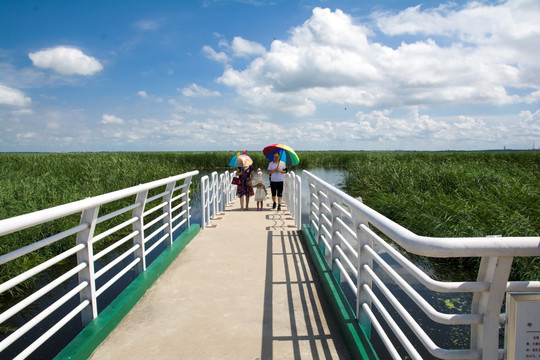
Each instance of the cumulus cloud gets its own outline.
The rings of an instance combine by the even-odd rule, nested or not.
[[[248,57],[254,55],[263,55],[266,53],[266,49],[260,44],[256,42],[251,41],[244,39],[241,37],[234,37],[231,47],[234,56],[241,57]]]
[[[540,3],[534,0],[513,0],[492,5],[474,2],[463,5],[444,5],[434,9],[409,8],[397,14],[373,14],[376,29],[390,36],[403,36],[402,44],[395,48],[376,42],[376,32],[340,10],[315,8],[310,18],[301,25],[291,29],[289,39],[273,41],[268,52],[237,39],[238,50],[244,44],[245,53],[260,55],[241,70],[228,65],[217,81],[233,88],[252,105],[284,111],[300,116],[313,114],[318,104],[325,103],[350,104],[375,108],[438,105],[501,105],[534,102],[538,97],[540,86],[540,66],[534,53],[540,44]],[[424,39],[416,37],[415,42],[407,42],[409,34],[424,34]],[[508,89],[523,89],[523,94],[517,95]],[[438,37],[446,37],[446,41],[438,41]],[[222,62],[227,55],[222,52]]]
[[[31,98],[26,96],[23,92],[17,89],[11,88],[0,84],[0,104],[22,107],[29,106],[31,102]]]
[[[182,95],[189,97],[201,97],[218,96],[222,95],[217,91],[213,91],[200,86],[194,83],[189,86],[181,89],[177,89],[182,93]]]
[[[88,76],[100,71],[104,68],[99,61],[93,57],[84,54],[81,50],[71,47],[59,46],[57,47],[51,48],[31,53],[28,56],[36,67],[42,68],[51,69],[63,75],[84,75]]]
[[[144,91],[140,91],[136,94],[139,96],[143,98],[148,98],[148,94]]]
[[[207,58],[220,62],[225,63],[229,61],[229,59],[228,55],[224,52],[217,52],[211,47],[207,45],[206,45],[204,46],[203,47],[203,53]]]
[[[101,124],[106,124],[121,125],[125,123],[125,122],[123,119],[113,115],[107,114],[103,114],[101,122]]]

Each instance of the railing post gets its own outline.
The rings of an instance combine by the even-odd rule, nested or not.
[[[167,202],[167,205],[163,207],[163,213],[168,213],[168,214],[164,219],[164,221],[167,221],[168,225],[164,230],[167,235],[168,233],[169,241],[170,246],[173,242],[172,225],[172,206],[171,201],[174,190],[174,189],[176,182],[172,182],[172,183],[167,184],[166,189],[167,195],[166,193],[163,197],[163,202]]]
[[[201,182],[200,186],[201,200],[201,227],[203,231],[210,222],[208,200],[209,191],[208,186],[209,180],[208,176],[202,176],[200,182]]]
[[[212,175],[211,186],[212,196],[211,194],[212,200],[211,199],[212,206],[212,218],[216,218],[218,213],[218,206],[217,202],[218,192],[218,175],[216,171],[215,171],[210,175]]]
[[[78,273],[79,284],[85,281],[88,282],[88,286],[82,289],[80,293],[80,302],[88,300],[91,305],[84,308],[81,313],[82,325],[84,327],[88,325],[91,321],[97,317],[97,304],[95,278],[93,255],[93,246],[92,241],[95,229],[97,216],[99,211],[99,206],[87,209],[82,212],[81,217],[80,224],[89,224],[88,228],[77,233],[76,244],[84,244],[85,248],[77,252],[77,264],[85,263],[88,265]]]
[[[373,260],[369,253],[364,250],[364,246],[368,246],[373,249],[373,241],[367,233],[362,229],[362,225],[369,227],[369,224],[367,220],[359,214],[353,213],[353,223],[358,243],[358,252],[359,258],[357,270],[358,275],[357,280],[356,313],[356,315],[360,325],[368,337],[370,337],[371,329],[371,320],[362,308],[362,304],[366,303],[371,309],[371,298],[363,289],[363,285],[366,284],[371,290],[372,286],[372,280],[371,278],[364,269],[364,265],[367,265],[371,270],[373,267]]]
[[[218,198],[218,212],[221,212],[225,210],[225,174],[223,173],[219,175]]]
[[[334,248],[341,246],[339,237],[337,236],[337,232],[341,232],[341,227],[337,221],[339,217],[339,210],[333,204],[338,201],[332,197],[329,197],[329,206],[331,210],[331,223],[332,223],[330,232],[331,236],[330,242],[331,254],[331,269],[336,279],[340,284],[341,278],[341,273],[339,267],[335,264],[339,254]]]
[[[190,177],[187,177],[184,181],[184,185],[186,185],[184,189],[186,195],[185,196],[185,200],[186,204],[183,206],[185,206],[186,214],[186,220],[187,228],[189,228],[191,224],[190,221],[190,188],[192,179],[191,175]]]
[[[133,239],[133,245],[139,245],[139,247],[134,253],[135,258],[140,258],[141,260],[134,268],[136,274],[139,274],[146,270],[146,262],[144,244],[144,239],[145,239],[143,227],[144,223],[143,215],[145,207],[148,194],[148,190],[138,192],[134,203],[141,203],[138,207],[133,210],[132,216],[137,218],[138,220],[132,224],[132,228],[134,232],[137,231],[138,233]]]
[[[488,292],[476,292],[473,297],[471,314],[483,314],[483,324],[471,325],[471,349],[478,349],[482,351],[482,360],[498,359],[499,333],[499,317],[513,260],[513,257],[503,257],[490,256],[486,257],[482,257],[477,281],[482,282],[490,282],[491,286]]]
[[[301,230],[302,228],[302,191],[301,180],[300,176],[296,175],[295,178],[296,186],[296,190],[297,192],[295,196],[296,200],[296,211],[295,209],[296,217],[296,224],[297,230]]]

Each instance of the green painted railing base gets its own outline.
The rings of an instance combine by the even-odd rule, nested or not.
[[[167,247],[152,263],[148,268],[129,284],[118,296],[114,301],[110,304],[63,349],[53,360],[78,359],[87,359],[117,325],[137,303],[140,299],[152,285],[174,260],[178,255],[200,230],[199,224],[194,224],[187,229],[173,242],[172,246]]]
[[[325,294],[331,307],[346,344],[353,359],[379,359],[373,348],[369,339],[360,327],[355,315],[332,271],[326,262],[324,255],[316,241],[308,225],[303,225],[303,233],[310,256],[320,279]]]

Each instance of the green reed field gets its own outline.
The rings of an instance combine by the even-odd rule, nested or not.
[[[301,162],[297,168],[324,167],[340,167],[346,171],[345,188],[353,196],[362,196],[365,203],[414,232],[421,235],[447,237],[501,235],[506,236],[538,236],[540,232],[540,152],[462,152],[448,153],[416,152],[326,152],[298,152]],[[196,169],[203,171],[225,171],[234,152],[177,153],[145,153],[0,154],[0,219],[7,218],[117,190]],[[75,225],[80,219],[74,217],[53,222],[25,232],[0,238],[0,255]],[[72,245],[60,242],[0,267],[0,283],[63,250]],[[540,279],[540,258],[516,259],[512,277],[516,279]],[[268,162],[260,152],[247,152],[254,159],[254,167],[265,168]],[[476,260],[457,261],[459,266],[474,265]],[[25,290],[20,287],[12,291],[12,295]],[[194,182],[195,187],[199,182],[198,177]]]
[[[417,234],[436,237],[480,237],[492,235],[513,236],[540,236],[540,152],[467,152],[445,153],[422,152],[418,153],[359,153],[347,166],[346,190],[351,196],[362,196],[364,203]],[[540,257],[515,258],[511,279],[540,280]],[[442,266],[456,265],[460,267],[477,266],[479,259],[462,259],[441,261]]]

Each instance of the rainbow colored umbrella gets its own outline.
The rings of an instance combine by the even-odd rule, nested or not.
[[[294,166],[299,164],[299,158],[293,149],[286,145],[282,144],[273,144],[268,146],[263,149],[263,153],[268,159],[273,160],[273,154],[277,151],[280,155],[280,160],[284,162],[288,166]]]

